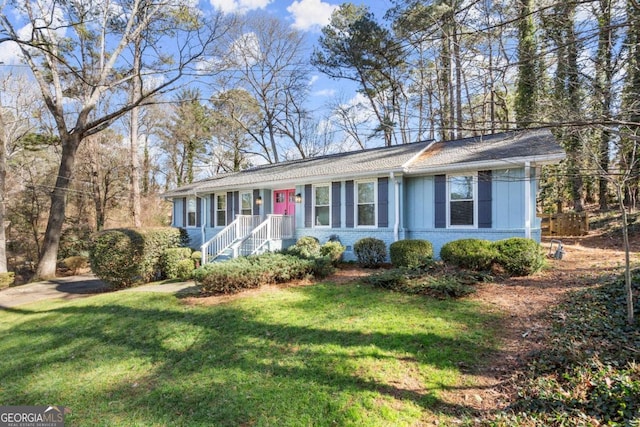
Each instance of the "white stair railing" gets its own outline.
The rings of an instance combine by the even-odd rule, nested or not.
[[[258,253],[262,247],[266,245],[273,240],[280,240],[294,237],[294,220],[292,216],[280,215],[268,215],[267,219],[258,226],[253,229],[241,242],[237,248],[237,255],[246,256]]]
[[[245,238],[260,222],[260,216],[248,215],[237,215],[235,220],[218,233],[208,241],[201,246],[202,260],[202,265],[212,261],[238,241]]]

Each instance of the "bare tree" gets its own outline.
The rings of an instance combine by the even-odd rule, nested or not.
[[[56,261],[62,227],[65,220],[67,194],[75,166],[77,152],[84,139],[106,128],[133,108],[146,102],[150,97],[172,89],[203,57],[226,28],[218,15],[210,20],[193,14],[186,3],[144,0],[101,2],[103,1],[35,2],[18,1],[14,10],[0,16],[0,32],[19,46],[23,59],[32,72],[47,107],[54,119],[61,143],[62,153],[55,186],[51,194],[51,207],[41,256],[37,272],[37,277],[51,277],[55,275]],[[157,40],[156,48],[143,51],[143,62],[150,68],[145,72],[152,83],[128,99],[123,94],[133,79],[140,78],[127,49],[146,36],[147,30],[160,21],[173,30]],[[29,22],[32,30],[25,36],[10,18],[15,13],[22,13],[22,17]],[[110,110],[97,112],[96,107],[104,97],[119,97],[119,102],[112,102]],[[160,40],[173,49],[159,49]],[[190,19],[173,19],[178,14]]]

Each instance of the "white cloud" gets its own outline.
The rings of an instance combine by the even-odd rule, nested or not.
[[[316,96],[331,97],[335,95],[336,91],[335,89],[323,89],[321,90],[320,90],[313,92],[313,95]]]
[[[225,13],[236,13],[243,14],[250,11],[258,9],[263,9],[270,4],[273,0],[210,0],[210,4],[215,8]]]
[[[339,6],[324,2],[321,0],[295,0],[286,10],[293,15],[294,19],[293,27],[299,30],[308,30],[314,27],[327,25],[330,21],[331,15],[334,10]]]
[[[20,63],[21,52],[17,43],[11,42],[6,42],[2,44],[2,49],[0,49],[0,63],[7,64],[15,64]]]
[[[319,79],[320,77],[317,75],[312,75],[309,81],[308,85],[311,86],[316,83]]]

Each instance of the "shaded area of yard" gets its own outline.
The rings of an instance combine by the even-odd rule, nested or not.
[[[0,312],[0,359],[0,402],[13,405],[58,404],[70,407],[69,425],[351,425],[408,425],[459,416],[470,409],[463,404],[444,403],[442,391],[466,388],[460,367],[473,367],[480,357],[490,355],[494,350],[494,334],[499,315],[488,313],[480,303],[469,301],[439,301],[381,291],[354,283],[346,285],[322,284],[291,288],[277,288],[214,306],[190,306],[170,295],[123,293],[97,296],[87,300],[66,302],[54,301]]]

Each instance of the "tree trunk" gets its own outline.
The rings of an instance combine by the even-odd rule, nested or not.
[[[134,228],[138,228],[142,227],[141,214],[140,175],[140,164],[138,150],[139,111],[139,106],[137,106],[131,109],[131,122],[130,149],[131,165],[131,208]],[[142,86],[142,82],[140,78],[141,62],[141,55],[140,40],[136,40],[134,47],[134,59],[133,63],[134,71],[137,75],[132,81],[132,100],[141,97]]]
[[[76,133],[71,133],[66,135],[61,138],[62,151],[61,160],[54,189],[51,194],[51,203],[50,212],[39,262],[36,274],[36,278],[44,279],[55,277],[56,270],[57,256],[61,235],[66,213],[66,204],[68,192],[72,178],[75,165],[77,151],[82,138]]]
[[[630,259],[630,249],[628,231],[628,221],[626,208],[624,202],[623,192],[621,182],[616,185],[619,206],[622,216],[622,228],[625,256],[625,291],[626,297],[627,323],[631,326],[634,322],[634,311],[633,292],[631,276]]]
[[[0,273],[6,273],[8,270],[7,262],[6,241],[5,227],[4,225],[6,213],[6,204],[5,200],[6,188],[6,146],[3,138],[0,144]]]

